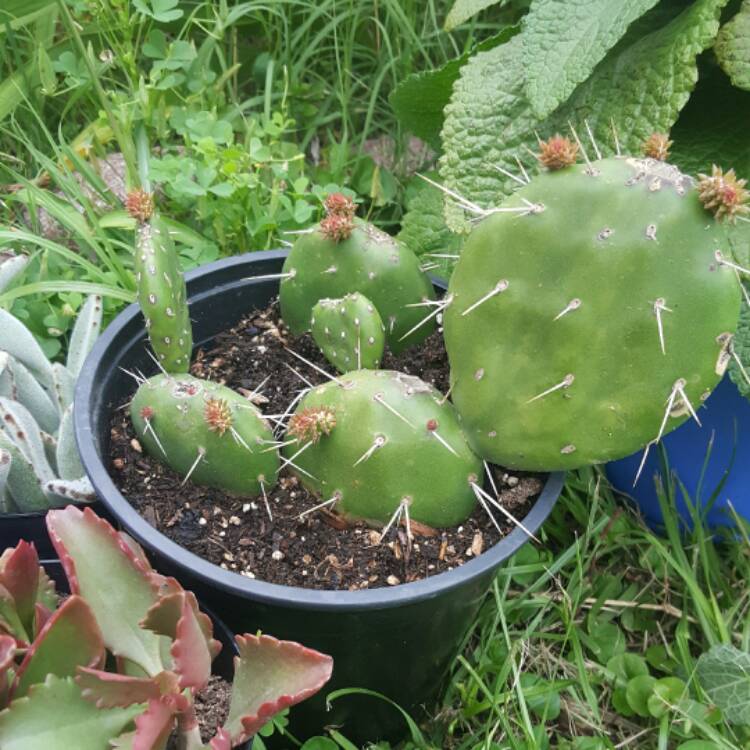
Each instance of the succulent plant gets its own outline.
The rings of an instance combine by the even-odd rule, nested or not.
[[[355,369],[378,369],[385,346],[385,329],[381,318],[374,306],[364,295],[354,292],[340,299],[320,299],[314,307],[311,322],[311,331],[315,341],[330,363],[343,373]]]
[[[128,212],[136,221],[135,268],[139,303],[144,316],[151,344],[160,366],[168,373],[182,373],[188,371],[192,352],[192,328],[188,308],[185,282],[179,268],[177,255],[168,231],[155,209],[153,195],[143,190],[136,190],[129,194],[126,201]]]
[[[213,623],[199,608],[195,597],[175,580],[155,573],[138,545],[91,512],[71,507],[48,514],[47,526],[68,578],[71,594],[58,608],[52,585],[40,566],[33,546],[23,542],[0,557],[0,709],[0,746],[5,750],[98,750],[109,746],[137,750],[163,750],[174,732],[179,750],[227,750],[248,739],[279,711],[316,693],[331,676],[331,658],[293,643],[255,635],[238,636],[229,716],[207,746],[202,743],[193,699],[211,677],[211,665],[221,646],[213,637]],[[117,665],[118,671],[104,671],[107,664]]]
[[[338,298],[357,291],[373,302],[385,325],[388,345],[396,353],[424,339],[435,328],[432,320],[424,321],[421,305],[435,297],[430,279],[421,271],[419,260],[409,249],[372,225],[354,218],[354,204],[340,194],[332,194],[326,201],[327,216],[318,226],[298,238],[284,264],[280,290],[281,313],[292,332],[298,335],[310,329],[313,306],[321,299]]]
[[[286,441],[296,441],[284,448],[285,460],[302,482],[345,517],[385,523],[401,512],[409,518],[434,527],[444,527],[458,524],[470,515],[476,503],[472,485],[482,473],[482,464],[469,447],[452,405],[435,389],[416,377],[389,370],[358,370],[311,390],[301,401],[288,426]]]
[[[540,471],[570,468],[620,458],[660,438],[696,412],[728,367],[740,304],[737,270],[727,237],[728,221],[747,209],[742,200],[743,184],[730,172],[703,176],[698,186],[675,167],[656,159],[619,157],[575,163],[576,149],[569,149],[567,164],[556,157],[566,150],[543,142],[540,160],[549,167],[482,220],[467,239],[449,287],[449,304],[444,315],[445,341],[451,367],[452,395],[473,449],[484,458],[510,468]],[[665,137],[651,139],[648,150],[669,148]]]
[[[186,478],[198,483],[241,495],[254,495],[275,484],[279,465],[278,454],[272,432],[252,403],[227,387],[187,375],[167,375],[161,374],[141,382],[130,406],[131,419],[137,434],[148,452]]]
[[[35,511],[73,501],[89,501],[94,499],[94,491],[82,468],[73,432],[72,406],[75,383],[84,361],[100,332],[102,323],[102,299],[91,295],[81,308],[71,335],[66,363],[50,363],[33,336],[23,323],[6,311],[0,309],[0,512]]]

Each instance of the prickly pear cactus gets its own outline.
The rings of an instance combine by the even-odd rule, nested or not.
[[[184,278],[178,266],[178,259],[169,233],[161,219],[154,209],[153,196],[145,191],[138,190],[129,194],[127,201],[128,212],[137,220],[136,237],[135,266],[139,303],[144,316],[152,347],[163,369],[171,373],[188,372],[192,350],[192,328],[189,316]]]
[[[497,213],[484,219],[469,235],[449,287],[451,302],[444,316],[445,340],[450,361],[453,399],[473,447],[481,457],[515,469],[548,470],[571,468],[620,458],[659,438],[695,413],[726,370],[740,306],[740,293],[723,222],[712,216],[699,199],[699,192],[718,202],[718,188],[697,190],[690,179],[671,166],[655,159],[622,157],[569,165],[541,174],[507,200]]]
[[[410,518],[435,527],[446,527],[458,524],[471,514],[475,502],[471,482],[476,482],[482,471],[481,463],[469,448],[453,407],[439,392],[416,377],[388,370],[359,370],[347,374],[338,381],[317,387],[304,397],[290,421],[286,440],[297,440],[284,448],[287,461],[302,483],[332,503],[338,512],[349,517],[387,523],[400,508],[407,505]]]
[[[378,312],[370,301],[365,296],[356,292],[339,299],[325,299],[318,302],[313,309],[313,316],[311,320],[311,330],[314,339],[330,363],[343,373],[356,369],[378,369],[382,357],[385,344],[385,328]]]
[[[227,387],[186,375],[167,376],[160,374],[141,383],[131,403],[130,412],[134,427],[147,452],[193,482],[242,495],[254,495],[261,491],[261,484],[268,488],[275,484],[279,461],[272,433],[259,412],[251,403]]]
[[[357,290],[373,302],[386,327],[387,342],[392,351],[397,352],[422,340],[434,330],[434,322],[430,320],[419,326],[426,316],[425,307],[415,306],[424,300],[434,300],[434,291],[428,277],[422,272],[418,258],[407,248],[372,225],[354,217],[354,205],[340,194],[332,194],[326,201],[327,217],[312,230],[298,238],[285,262],[280,287],[281,315],[295,334],[300,334],[310,329],[313,306],[321,299],[341,297]]]

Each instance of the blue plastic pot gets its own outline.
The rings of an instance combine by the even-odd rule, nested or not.
[[[702,428],[691,419],[666,436],[662,442],[667,454],[670,471],[677,476],[689,494],[690,503],[698,506],[705,515],[707,525],[712,528],[720,526],[736,526],[728,506],[729,500],[736,512],[750,522],[750,402],[740,394],[727,375],[721,382],[698,413]],[[642,451],[607,465],[606,472],[613,486],[633,499],[647,521],[657,527],[664,522],[657,497],[655,481],[657,475],[661,475],[662,467],[659,450],[652,448],[637,484],[632,486],[643,456]],[[692,526],[690,514],[682,492],[678,488],[675,493],[678,513],[688,526]],[[723,483],[714,502],[708,507],[716,490]]]

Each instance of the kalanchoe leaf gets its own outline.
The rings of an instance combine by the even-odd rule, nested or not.
[[[2,675],[13,663],[16,650],[16,642],[14,638],[8,635],[0,635],[0,675]]]
[[[35,685],[26,697],[15,700],[8,709],[0,713],[0,746],[5,750],[99,750],[108,747],[110,741],[122,733],[140,711],[142,707],[102,710],[82,698],[79,689],[70,678],[62,679],[50,674],[43,684]]]
[[[165,696],[160,699],[150,700],[146,710],[135,719],[136,731],[132,746],[133,750],[164,750],[168,739],[176,724],[176,715],[182,708],[180,699],[184,696]]]
[[[232,742],[230,734],[223,728],[220,728],[217,733],[210,743],[208,750],[231,750],[232,746]]]
[[[85,360],[101,330],[103,309],[101,296],[91,295],[87,299],[78,314],[70,339],[66,366],[73,376],[77,377]]]
[[[53,610],[49,609],[46,605],[38,601],[35,605],[34,623],[33,632],[38,634],[42,629],[53,613]]]
[[[154,675],[162,671],[159,637],[147,630],[140,628],[139,623],[149,609],[157,600],[157,586],[148,571],[110,525],[87,508],[83,511],[71,506],[61,510],[50,511],[46,517],[49,534],[66,572],[72,591],[84,597],[90,606],[102,632],[105,645],[114,654],[135,662],[149,674]]]
[[[13,597],[17,613],[24,627],[29,635],[33,632],[35,609],[40,581],[40,569],[38,556],[34,545],[22,540],[16,547],[7,549],[0,557],[0,582],[9,592]]]
[[[81,597],[74,595],[66,599],[61,606],[49,619],[28,650],[18,670],[12,692],[13,697],[25,696],[32,685],[43,682],[47,674],[53,674],[59,677],[74,677],[77,667],[82,666],[95,668],[103,665],[105,656],[104,645],[101,634],[90,608]]]
[[[30,637],[18,615],[14,599],[10,592],[0,583],[0,634],[4,631],[13,637],[20,643],[29,643]]]
[[[331,657],[288,641],[281,641],[269,636],[246,635],[235,638],[241,656],[235,658],[235,669],[230,709],[225,728],[235,743],[246,740],[260,729],[269,719],[282,710],[312,696],[330,679],[333,663]]]
[[[159,683],[154,678],[140,678],[83,667],[78,670],[75,680],[81,690],[82,696],[95,704],[97,708],[127,707],[136,703],[146,703],[150,700],[160,698],[161,690]]]

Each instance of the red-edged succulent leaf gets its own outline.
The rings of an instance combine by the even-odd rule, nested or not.
[[[16,651],[16,643],[13,637],[5,635],[0,635],[0,674],[4,673],[13,664]]]
[[[46,606],[40,602],[35,603],[34,632],[39,633],[54,612]]]
[[[230,734],[223,728],[220,728],[215,736],[211,741],[209,746],[209,750],[232,750],[232,742]]]
[[[40,580],[40,573],[39,559],[34,545],[24,541],[20,541],[15,548],[7,549],[0,558],[0,583],[10,592],[15,602],[17,613],[26,631],[30,636],[33,631],[35,608]]]
[[[90,606],[102,632],[105,644],[112,653],[134,662],[152,676],[164,669],[160,654],[160,639],[155,634],[139,627],[139,622],[158,598],[158,587],[149,570],[131,548],[111,526],[88,508],[82,511],[74,506],[69,506],[64,509],[50,511],[47,515],[47,525],[50,536],[66,572],[72,591],[83,596]]]
[[[230,710],[225,726],[235,743],[244,741],[254,734],[276,713],[305,699],[316,693],[330,678],[334,662],[331,657],[289,641],[280,641],[270,636],[256,636],[247,634],[236,638],[240,654],[235,660],[235,670]]]
[[[0,623],[5,633],[12,636],[21,644],[27,644],[30,638],[18,614],[14,598],[10,592],[4,585],[0,584]]]
[[[79,666],[95,668],[104,665],[105,651],[101,633],[91,610],[87,604],[80,596],[73,595],[64,601],[60,608],[50,617],[27,652],[18,670],[12,690],[13,697],[20,697],[26,695],[31,685],[43,682],[48,674],[64,677],[74,676]]]
[[[161,687],[155,678],[139,678],[88,668],[82,667],[78,669],[75,681],[81,689],[82,696],[93,703],[99,708],[125,707],[138,703],[146,703],[150,700],[157,699],[161,696]]]
[[[208,641],[199,620],[202,614],[194,609],[189,600],[187,595],[183,595],[181,616],[177,623],[176,630],[176,637],[171,649],[174,670],[179,676],[181,689],[189,688],[195,691],[201,690],[207,684],[211,674],[212,657]]]
[[[132,745],[133,750],[164,750],[168,739],[176,724],[176,718],[181,709],[179,702],[175,699],[182,696],[166,696],[159,699],[153,699],[148,702],[146,711],[140,714],[135,720],[136,730]]]

